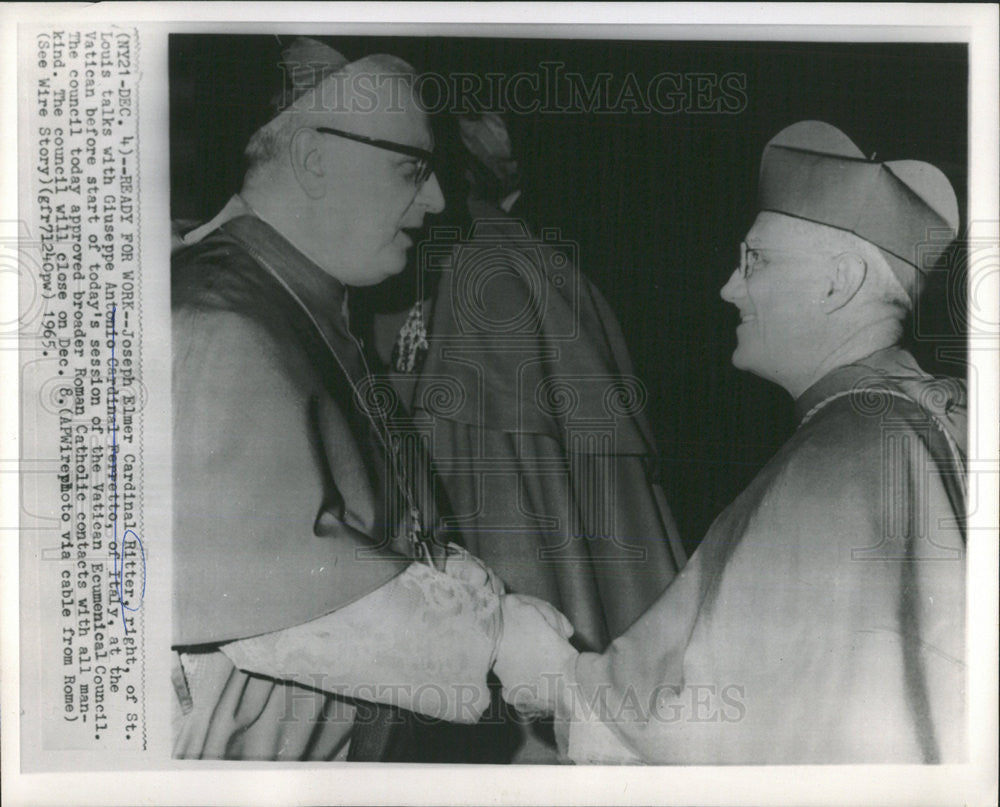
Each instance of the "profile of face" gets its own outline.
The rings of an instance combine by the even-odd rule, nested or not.
[[[342,110],[322,116],[318,128],[330,128],[357,138],[310,129],[307,167],[312,166],[309,194],[321,231],[315,235],[324,252],[323,261],[343,283],[356,286],[375,285],[405,268],[407,251],[415,242],[410,231],[422,228],[426,214],[444,210],[444,199],[436,176],[422,174],[420,157],[393,150],[395,146],[432,152],[434,139],[424,112],[415,104],[407,84],[398,73],[381,80],[377,64],[362,72],[364,65],[348,76],[348,87],[368,87],[366,94],[344,92]]]
[[[823,310],[821,303],[827,291],[830,254],[817,247],[809,235],[808,226],[789,217],[771,213],[760,213],[748,232],[741,248],[740,263],[720,292],[722,299],[736,306],[740,314],[740,323],[736,330],[737,346],[731,360],[735,366],[777,383],[795,394],[797,380],[810,372],[818,364],[821,347]]]

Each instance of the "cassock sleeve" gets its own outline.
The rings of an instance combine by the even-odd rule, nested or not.
[[[499,595],[488,585],[475,586],[422,564],[414,563],[401,575],[352,604],[303,625],[223,645],[221,649],[240,670],[292,681],[346,697],[394,705],[437,718],[460,723],[475,723],[489,704],[490,696],[486,681],[499,635]]]
[[[572,706],[577,707],[575,712],[561,714],[555,725],[555,731],[560,757],[565,761],[580,764],[643,764],[644,760],[629,749],[615,731],[599,718],[597,714],[591,710],[578,708],[581,704],[580,699],[571,699]],[[578,686],[573,682],[570,689],[576,691]]]
[[[307,359],[248,317],[232,312],[192,308],[174,314],[174,576],[174,646],[216,643],[301,625],[367,595],[403,571],[410,563],[357,525],[381,522],[381,515],[370,512],[377,493],[358,445],[359,436],[352,434],[342,413],[313,392]]]

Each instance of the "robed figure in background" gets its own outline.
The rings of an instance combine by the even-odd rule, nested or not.
[[[654,438],[645,414],[647,390],[634,371],[618,320],[598,290],[579,269],[583,256],[553,228],[537,228],[523,216],[524,193],[506,125],[498,115],[486,114],[458,118],[465,199],[454,206],[469,211],[451,227],[437,227],[416,250],[419,301],[401,328],[392,316],[375,320],[382,354],[392,351],[393,381],[414,413],[426,419],[436,475],[451,508],[444,523],[514,591],[528,593],[554,603],[575,625],[574,641],[586,649],[601,650],[656,599],[683,564],[683,551],[660,481]]]
[[[531,220],[509,134],[500,115],[460,116],[452,163],[442,174],[445,193],[455,197],[451,224],[436,226],[415,251],[416,304],[407,312],[376,315],[373,330],[379,353],[391,364],[391,382],[416,421],[424,424],[436,482],[448,502],[450,515],[443,520],[444,534],[459,540],[502,578],[509,590],[542,598],[566,614],[575,627],[574,642],[583,649],[601,650],[652,604],[683,565],[684,552],[661,485],[654,437],[645,414],[647,388],[635,375],[619,322],[602,295],[579,268],[585,257],[554,228],[537,228]],[[524,725],[513,762],[557,761],[551,730]],[[500,724],[493,724],[494,744],[502,745]]]

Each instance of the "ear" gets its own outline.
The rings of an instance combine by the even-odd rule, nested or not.
[[[860,255],[850,252],[846,252],[836,257],[828,277],[828,283],[825,295],[820,302],[823,313],[830,314],[842,308],[852,300],[865,281],[867,270],[867,263]]]
[[[327,189],[327,175],[329,168],[326,155],[321,146],[321,134],[309,128],[299,128],[292,137],[289,145],[291,166],[296,180],[306,195],[312,199],[323,198]]]

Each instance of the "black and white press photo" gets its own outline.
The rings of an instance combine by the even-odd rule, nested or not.
[[[0,358],[6,474],[0,476],[7,541],[0,543],[0,749],[4,804],[995,804],[998,680],[1000,248],[997,7],[974,4],[175,3],[12,4],[0,10],[0,204]]]
[[[956,762],[964,760],[966,407],[960,231],[967,189],[967,55],[963,45],[697,42],[431,37],[320,37],[304,34],[170,36],[174,486],[174,636],[178,758],[536,763],[736,764]]]

